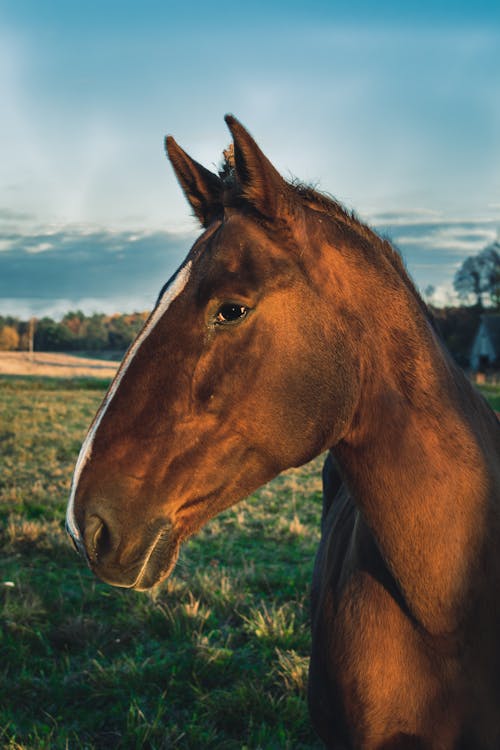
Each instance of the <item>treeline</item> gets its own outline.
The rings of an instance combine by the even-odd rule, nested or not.
[[[59,323],[47,316],[31,323],[32,329],[30,333],[30,321],[24,321],[11,317],[0,317],[0,350],[23,351],[29,350],[30,335],[33,335],[33,347],[35,351],[99,351],[108,350],[124,352],[138,333],[147,317],[147,313],[119,314],[110,315],[98,314],[87,316],[80,311],[68,312]],[[430,306],[440,335],[457,362],[463,367],[468,367],[471,346],[480,322],[480,316],[486,311],[478,305],[440,308]]]
[[[480,324],[481,316],[486,311],[480,305],[438,308],[428,305],[441,338],[457,363],[466,370],[469,366],[470,354],[474,339]]]
[[[30,340],[35,351],[101,351],[106,350],[125,351],[141,329],[148,313],[118,314],[109,315],[101,314],[86,315],[80,311],[67,312],[60,322],[49,317],[28,321],[8,316],[0,316],[0,350],[25,351],[30,350]]]

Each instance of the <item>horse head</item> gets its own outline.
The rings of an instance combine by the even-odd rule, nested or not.
[[[226,117],[234,142],[234,162],[223,177],[212,173],[188,156],[170,136],[166,142],[167,152],[184,193],[204,229],[181,266],[161,291],[155,308],[126,355],[84,441],[75,470],[67,516],[67,529],[97,575],[113,585],[146,589],[168,575],[175,563],[181,542],[198,530],[207,520],[243,498],[283,470],[304,463],[341,439],[350,423],[359,395],[359,364],[356,359],[347,279],[322,252],[327,215],[308,205],[307,194],[283,179],[238,120]],[[333,294],[343,287],[343,302],[332,316],[333,300],[325,295],[325,277],[336,276],[331,288]]]

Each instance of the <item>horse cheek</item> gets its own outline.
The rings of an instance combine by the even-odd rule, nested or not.
[[[288,442],[293,442],[293,450],[297,457],[292,465],[299,465],[337,443],[348,431],[359,396],[359,373],[347,339],[341,335],[335,338],[332,333],[322,331],[319,326],[313,326],[303,331],[299,353],[290,355],[293,349],[290,345],[284,347],[282,355],[281,375],[276,390],[278,394],[274,408],[281,424],[281,432]],[[327,337],[335,342],[335,346],[327,345]]]

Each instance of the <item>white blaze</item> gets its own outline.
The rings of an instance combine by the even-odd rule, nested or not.
[[[67,526],[74,539],[81,539],[74,517],[74,500],[79,479],[84,467],[91,457],[94,438],[102,419],[118,388],[127,370],[142,344],[148,337],[173,301],[178,297],[185,287],[189,279],[191,267],[191,260],[181,268],[165,291],[160,301],[129,350],[121,364],[119,369],[89,430],[83,443],[78,457],[73,476],[66,517]]]

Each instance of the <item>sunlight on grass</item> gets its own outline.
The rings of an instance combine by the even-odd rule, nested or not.
[[[282,680],[287,690],[292,692],[296,692],[302,695],[306,690],[309,661],[308,657],[303,656],[299,654],[294,650],[282,651],[276,647],[277,664],[274,669],[274,673]]]
[[[25,520],[19,517],[11,516],[8,521],[6,532],[7,540],[6,549],[10,549],[14,551],[35,547],[49,549],[60,544],[66,544],[66,537],[61,527],[60,522],[54,521],[41,521]]]
[[[259,608],[251,608],[248,615],[243,615],[244,629],[261,641],[284,648],[302,644],[309,636],[305,636],[303,622],[298,622],[297,613],[297,607],[287,603],[280,605],[273,602],[269,605],[263,602]]]

